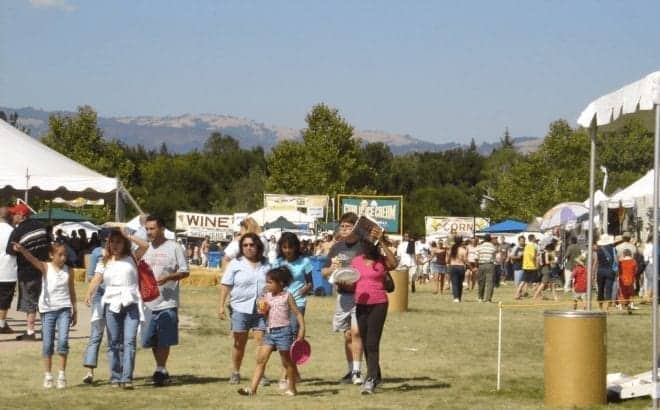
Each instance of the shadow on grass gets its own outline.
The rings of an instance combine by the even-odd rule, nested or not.
[[[320,390],[299,391],[298,391],[297,395],[302,396],[321,396],[329,394],[331,395],[335,395],[339,393],[339,389],[318,389]]]
[[[384,385],[382,388],[383,392],[390,391],[397,391],[401,392],[406,391],[410,391],[447,388],[451,387],[451,384],[428,377],[424,376],[422,377],[413,377],[407,378],[397,377],[383,378]],[[335,386],[343,384],[340,380],[328,380],[316,378],[303,380],[304,385],[311,386]],[[313,391],[304,393],[312,395],[317,393]],[[334,392],[334,389],[328,389],[327,392]],[[326,390],[321,390],[321,392],[326,392]]]

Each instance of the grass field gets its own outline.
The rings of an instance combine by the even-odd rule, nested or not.
[[[71,340],[70,366],[67,371],[70,387],[63,391],[42,389],[41,343],[25,343],[14,349],[0,351],[1,380],[0,399],[3,408],[225,408],[314,408],[515,409],[535,409],[543,406],[543,311],[551,306],[505,310],[502,391],[496,392],[498,305],[475,303],[475,292],[466,292],[464,304],[452,304],[450,295],[431,295],[431,285],[422,285],[410,298],[410,312],[390,314],[387,319],[381,349],[384,387],[372,396],[361,396],[357,386],[339,384],[338,380],[346,371],[341,335],[331,332],[331,318],[334,308],[334,297],[311,297],[307,310],[308,337],[313,349],[312,359],[300,369],[304,382],[299,385],[299,395],[291,398],[281,396],[276,385],[260,389],[258,397],[243,397],[236,394],[236,387],[227,383],[231,368],[228,323],[216,319],[217,290],[213,287],[185,287],[182,291],[182,322],[179,346],[173,349],[168,367],[173,377],[173,385],[157,389],[149,384],[154,365],[150,351],[138,350],[135,373],[136,390],[126,391],[113,389],[107,384],[108,372],[105,354],[101,355],[97,377],[101,380],[92,386],[79,384],[85,372],[80,364],[86,339]],[[632,316],[615,313],[608,316],[608,372],[638,373],[650,369],[650,308],[645,305]],[[246,385],[254,367],[254,346],[250,341],[242,371]],[[646,398],[611,404],[606,408],[647,408],[652,402]],[[511,285],[496,289],[495,298],[513,305]],[[266,373],[274,380],[279,373],[279,357],[273,356]],[[554,308],[568,308],[567,298]],[[78,290],[81,295],[85,285],[80,284]]]

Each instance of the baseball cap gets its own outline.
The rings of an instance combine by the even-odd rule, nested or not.
[[[31,212],[28,206],[23,203],[21,203],[7,209],[12,214],[19,214],[24,216],[28,216],[32,213]]]

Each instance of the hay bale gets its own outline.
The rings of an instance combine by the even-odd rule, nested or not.
[[[180,281],[181,286],[215,286],[219,283],[220,270],[213,268],[206,268],[195,265],[190,265],[190,275],[186,278]]]

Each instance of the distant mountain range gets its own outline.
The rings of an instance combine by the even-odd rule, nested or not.
[[[224,115],[206,114],[184,114],[179,116],[158,117],[154,116],[118,117],[98,117],[98,124],[107,139],[117,139],[129,145],[140,144],[149,149],[159,147],[164,142],[171,152],[186,152],[201,148],[212,132],[218,132],[237,139],[243,149],[261,145],[267,151],[282,141],[301,139],[301,130],[292,128],[268,125],[251,120]],[[467,145],[455,143],[445,143],[439,144],[419,139],[408,135],[395,134],[382,131],[356,130],[354,135],[366,142],[382,142],[389,146],[394,155],[412,152],[439,152]],[[75,115],[75,112],[61,111],[47,111],[30,107],[16,109],[14,108],[0,107],[5,113],[16,112],[19,117],[19,124],[27,128],[33,137],[39,137],[48,131],[48,119],[51,114]],[[532,137],[513,137],[514,145],[519,152],[528,153],[537,150],[543,139]],[[482,155],[489,155],[499,144],[499,136],[495,142],[479,144],[477,148]]]

